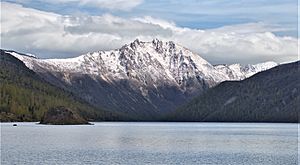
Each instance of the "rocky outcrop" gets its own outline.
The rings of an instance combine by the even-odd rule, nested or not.
[[[44,124],[61,125],[76,125],[85,124],[89,124],[88,122],[75,112],[68,108],[61,106],[59,107],[51,108],[45,113],[40,122],[40,124]]]

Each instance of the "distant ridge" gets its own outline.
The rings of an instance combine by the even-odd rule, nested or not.
[[[208,90],[185,105],[180,107],[179,109],[167,117],[167,120],[172,121],[201,121],[230,122],[299,122],[300,102],[300,61],[288,64],[284,64],[263,72],[257,74],[249,78],[239,82],[224,82],[215,87]]]

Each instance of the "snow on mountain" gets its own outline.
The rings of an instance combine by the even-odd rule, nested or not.
[[[241,80],[251,76],[256,73],[269,69],[278,65],[274,62],[267,62],[254,65],[249,65],[243,66],[239,64],[225,65],[219,65],[213,66],[197,54],[192,52],[186,48],[171,41],[167,42],[163,42],[155,38],[152,42],[144,42],[137,40],[119,49],[108,51],[101,51],[89,53],[74,58],[60,59],[42,59],[32,58],[29,56],[24,56],[14,52],[11,52],[11,54],[23,61],[26,65],[28,67],[33,70],[38,66],[52,72],[61,72],[66,74],[75,73],[99,76],[108,81],[119,79],[136,79],[140,81],[146,78],[146,76],[150,76],[155,83],[159,83],[166,80],[179,86],[181,86],[191,80],[201,82],[203,79],[210,86],[216,85],[218,83],[227,80]]]
[[[242,80],[251,76],[259,72],[267,70],[274,67],[278,65],[277,63],[270,61],[268,62],[266,62],[253,65],[250,64],[243,66],[241,64],[223,65],[215,65],[215,68],[223,74],[227,75],[228,77],[227,81],[228,80]]]
[[[150,42],[145,42],[137,40],[118,49],[109,51],[101,51],[88,53],[74,58],[60,59],[39,59],[26,56],[13,52],[7,52],[24,62],[27,67],[40,74],[47,80],[53,84],[62,86],[68,90],[72,91],[92,104],[105,106],[109,109],[115,109],[121,111],[138,113],[145,112],[144,116],[149,116],[148,112],[153,111],[151,114],[163,111],[170,111],[190,98],[209,88],[214,86],[223,81],[230,80],[242,80],[258,72],[268,69],[277,65],[276,63],[270,62],[254,65],[241,66],[240,64],[214,66],[195,53],[182,46],[171,41],[165,42],[155,39]]]
[[[246,75],[246,77],[249,77],[259,72],[267,70],[274,67],[278,65],[278,64],[272,61],[268,61],[268,62],[261,63],[253,65],[246,65],[243,69],[243,70]]]

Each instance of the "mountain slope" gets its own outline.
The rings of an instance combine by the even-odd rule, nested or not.
[[[116,114],[99,109],[95,109],[83,101],[82,101],[75,97],[70,93],[65,91],[50,84],[41,78],[35,73],[24,65],[24,63],[2,50],[1,49],[0,62],[0,117],[1,121],[39,121],[44,113],[50,108],[59,106],[63,106],[68,107],[77,112],[82,116],[87,119],[94,120],[113,120],[119,118]]]
[[[179,108],[178,110],[168,117],[168,120],[179,121],[223,121],[246,122],[298,122],[300,106],[300,73],[299,66],[300,62],[296,62],[288,64],[281,65],[266,71],[257,74],[249,78],[239,82],[224,82],[213,88],[207,91],[187,104]]]
[[[174,110],[177,106],[182,104],[191,98],[225,80],[240,80],[247,77],[246,73],[240,69],[239,77],[229,75],[233,71],[223,72],[218,68],[212,65],[198,55],[183,47],[171,41],[165,42],[156,39],[151,42],[144,42],[137,40],[118,49],[109,51],[102,51],[90,53],[73,58],[65,59],[39,59],[21,55],[14,52],[7,51],[25,63],[27,67],[33,70],[52,84],[74,93],[95,106],[102,106],[109,109],[125,113],[137,119],[147,119],[151,120],[168,113]],[[262,71],[258,69],[255,69],[250,72],[255,73]]]

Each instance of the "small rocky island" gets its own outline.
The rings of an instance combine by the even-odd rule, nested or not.
[[[72,110],[68,108],[61,106],[58,107],[50,108],[44,115],[41,120],[40,123],[40,124],[59,125],[75,125],[90,124],[90,123],[75,112]]]

